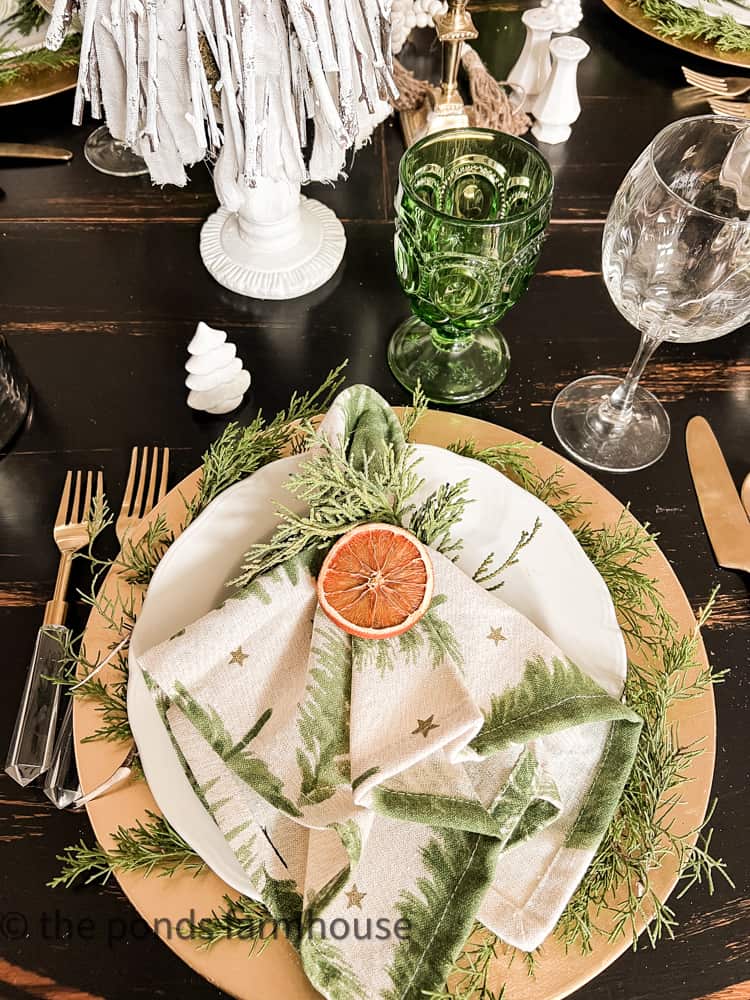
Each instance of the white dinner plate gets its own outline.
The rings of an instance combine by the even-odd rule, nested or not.
[[[247,895],[255,895],[245,873],[185,775],[138,666],[138,656],[218,606],[226,596],[226,581],[236,575],[244,553],[252,543],[269,538],[275,525],[274,502],[301,509],[284,487],[290,474],[297,470],[303,457],[295,456],[274,462],[221,494],[172,544],[155,571],[131,638],[128,695],[129,719],[149,787],[164,816],[216,874],[232,887]],[[565,524],[549,507],[487,465],[427,444],[414,446],[422,460],[418,470],[425,481],[417,502],[444,483],[469,479],[472,500],[455,532],[465,541],[457,563],[470,576],[491,551],[501,563],[513,549],[523,530],[531,530],[537,517],[543,524],[516,564],[506,571],[500,596],[542,630],[609,693],[619,698],[626,674],[626,651],[607,586]]]

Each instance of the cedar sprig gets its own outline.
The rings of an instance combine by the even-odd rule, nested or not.
[[[711,831],[708,826],[714,809],[708,814],[700,829],[679,833],[675,829],[675,814],[682,801],[679,787],[687,778],[687,768],[703,751],[702,745],[684,745],[668,715],[673,704],[682,698],[693,697],[724,678],[725,673],[698,668],[699,632],[709,618],[716,593],[699,613],[695,630],[687,636],[676,636],[674,629],[650,650],[650,661],[646,669],[630,663],[625,691],[625,702],[645,720],[635,762],[613,820],[591,865],[558,924],[557,934],[567,947],[590,951],[599,928],[590,913],[608,917],[612,926],[607,935],[611,941],[627,935],[637,944],[637,920],[646,920],[646,938],[653,947],[662,936],[672,937],[676,923],[673,908],[659,899],[651,883],[650,875],[670,857],[676,857],[681,877],[686,879],[686,888],[704,881],[712,892],[714,876],[720,875],[731,883],[723,861],[714,859],[710,853]],[[626,889],[624,900],[616,902],[616,893]]]
[[[192,519],[225,489],[256,471],[263,466],[281,457],[287,447],[299,448],[299,423],[307,421],[327,409],[344,381],[346,361],[331,371],[318,389],[307,393],[293,393],[286,409],[282,410],[267,424],[261,410],[250,424],[244,427],[234,422],[229,424],[219,438],[204,455],[201,475],[196,496],[188,505],[188,522]]]
[[[119,827],[113,835],[115,845],[109,852],[98,845],[89,848],[83,840],[67,848],[57,858],[63,865],[61,873],[48,883],[50,888],[70,887],[80,880],[85,884],[97,883],[106,884],[114,872],[141,872],[145,877],[155,872],[162,876],[170,876],[179,870],[190,872],[195,876],[204,870],[205,863],[174,829],[163,816],[148,810],[146,821],[139,821],[131,828]]]
[[[473,580],[489,591],[493,591],[502,587],[503,582],[500,578],[505,571],[519,562],[520,554],[531,542],[542,527],[542,521],[538,517],[530,530],[523,529],[518,540],[505,560],[498,566],[494,567],[495,554],[491,553],[484,559],[473,575]]]
[[[250,954],[257,950],[259,955],[273,939],[273,934],[265,934],[265,929],[272,921],[272,916],[264,904],[247,896],[231,897],[225,894],[222,907],[217,910],[212,910],[211,914],[191,924],[191,938],[201,942],[201,948],[208,948],[223,940],[239,940],[249,942]]]
[[[454,484],[447,483],[439,486],[412,515],[409,527],[412,532],[425,544],[434,548],[449,559],[455,561],[463,547],[463,540],[452,535],[452,529],[462,519],[467,505],[473,501],[468,497],[469,481],[464,480]]]
[[[46,10],[35,0],[18,0],[17,6],[13,13],[0,23],[0,41],[6,36],[9,31],[14,30],[25,36],[38,29],[45,23],[49,16]]]
[[[391,444],[375,457],[363,456],[362,469],[354,467],[347,458],[344,443],[334,443],[308,425],[305,429],[306,447],[310,454],[297,473],[289,477],[287,489],[308,511],[302,515],[284,505],[277,508],[279,523],[270,541],[253,545],[245,555],[239,576],[230,583],[240,588],[250,585],[256,577],[300,554],[307,549],[322,549],[359,524],[374,521],[395,524],[407,523],[413,512],[412,499],[422,482],[415,469],[420,460],[409,446],[396,450]]]
[[[539,478],[529,452],[537,446],[532,442],[516,441],[485,448],[478,448],[474,442],[468,439],[458,441],[448,445],[447,450],[459,455],[479,461],[508,476],[530,491]]]
[[[147,587],[158,564],[174,540],[174,533],[169,528],[164,514],[160,513],[155,520],[149,523],[147,529],[135,543],[127,537],[123,543],[121,552],[117,560],[126,581],[141,587]]]
[[[128,661],[127,652],[120,651],[113,659],[111,664],[117,675],[117,679],[105,684],[98,675],[86,680],[73,690],[73,695],[84,701],[94,702],[97,706],[101,720],[97,729],[81,741],[85,743],[98,741],[117,742],[126,742],[133,738],[128,718],[127,705]]]
[[[407,442],[411,441],[416,426],[428,410],[428,401],[421,386],[421,382],[418,380],[413,392],[412,403],[410,407],[405,411],[401,419],[402,431]]]
[[[68,36],[58,51],[52,51],[42,48],[27,52],[21,52],[11,47],[0,45],[0,87],[16,84],[43,69],[61,69],[78,65],[80,49],[80,34]]]
[[[625,509],[615,524],[594,528],[588,522],[573,528],[575,536],[607,585],[617,612],[623,634],[637,648],[668,649],[675,632],[674,624],[664,607],[657,580],[644,570],[643,565],[653,553],[656,537],[648,531],[648,525],[641,526]]]
[[[498,937],[477,921],[463,950],[452,965],[444,986],[435,991],[425,992],[425,1000],[502,1000],[505,996],[505,985],[501,986],[498,992],[491,991],[488,985],[488,978],[499,952],[504,946]]]
[[[719,52],[731,52],[746,51],[750,49],[750,27],[741,24],[730,15],[715,17],[698,8],[694,9],[685,7],[673,0],[633,0],[634,4],[640,7],[644,14],[655,22],[656,30],[665,38],[678,40],[688,38],[714,44]]]

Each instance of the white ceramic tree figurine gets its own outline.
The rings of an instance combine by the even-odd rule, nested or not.
[[[227,333],[213,328],[200,321],[188,347],[189,358],[185,366],[188,373],[185,384],[190,391],[187,399],[188,407],[214,414],[224,414],[236,409],[240,404],[251,382],[251,376],[243,367],[241,359],[237,357],[236,346],[227,341]]]

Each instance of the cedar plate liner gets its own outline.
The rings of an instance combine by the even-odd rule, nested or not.
[[[306,1000],[318,996],[306,977],[294,949],[281,937],[258,954],[248,955],[249,943],[241,940],[223,941],[206,951],[195,941],[181,940],[173,933],[167,945],[200,975],[239,1000],[266,1000],[270,997],[282,997],[286,1000]],[[576,949],[567,954],[553,936],[546,941],[533,979],[528,977],[523,963],[515,961],[509,969],[502,955],[494,964],[490,977],[492,989],[506,981],[512,1000],[560,1000],[594,978],[631,945],[627,935],[613,944],[597,936],[592,954],[583,957]],[[123,891],[151,927],[158,918],[169,918],[173,929],[181,918],[199,919],[221,905],[223,893],[237,894],[208,870],[195,877],[181,872],[169,877],[116,874]],[[679,725],[680,742],[685,745],[701,739],[705,752],[687,767],[688,780],[681,788],[683,803],[673,816],[675,833],[687,832],[699,826],[705,817],[715,761],[716,721],[713,692],[710,688],[698,697],[675,703],[669,718]],[[111,832],[121,825],[127,827],[144,818],[146,810],[159,811],[145,780],[129,781],[86,806],[96,837],[104,849],[113,847]],[[96,730],[100,720],[93,704],[76,700],[74,715],[77,763],[84,793],[109,776],[123,760],[130,747],[106,742],[82,743],[82,739]],[[441,446],[470,437],[480,448],[527,439],[501,427],[461,415],[430,410],[418,424],[414,440]],[[532,453],[539,472],[545,477],[561,466],[573,491],[591,502],[584,515],[595,527],[616,522],[624,505],[581,469],[546,448],[538,445]],[[683,633],[695,629],[695,618],[682,587],[664,555],[657,548],[643,568],[659,580],[665,606]],[[178,526],[184,514],[183,498],[193,497],[200,473],[197,469],[165,497],[138,529],[164,514],[171,528]],[[113,638],[95,610],[90,615],[85,635],[86,650],[91,658],[106,651]],[[677,883],[677,864],[672,856],[652,874],[651,885],[664,901]],[[102,586],[111,593],[120,583],[116,569],[111,569]],[[104,682],[114,679],[110,666],[102,670]],[[706,664],[706,651],[700,642],[698,656]]]

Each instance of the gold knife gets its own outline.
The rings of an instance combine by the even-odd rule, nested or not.
[[[41,145],[33,145],[29,144],[0,142],[0,157],[7,158],[35,159],[59,161],[67,161],[71,159],[74,153],[65,149]]]
[[[696,492],[708,535],[718,564],[722,567],[750,572],[750,520],[743,506],[719,445],[708,422],[702,417],[693,417],[687,425],[686,441],[689,464]]]

